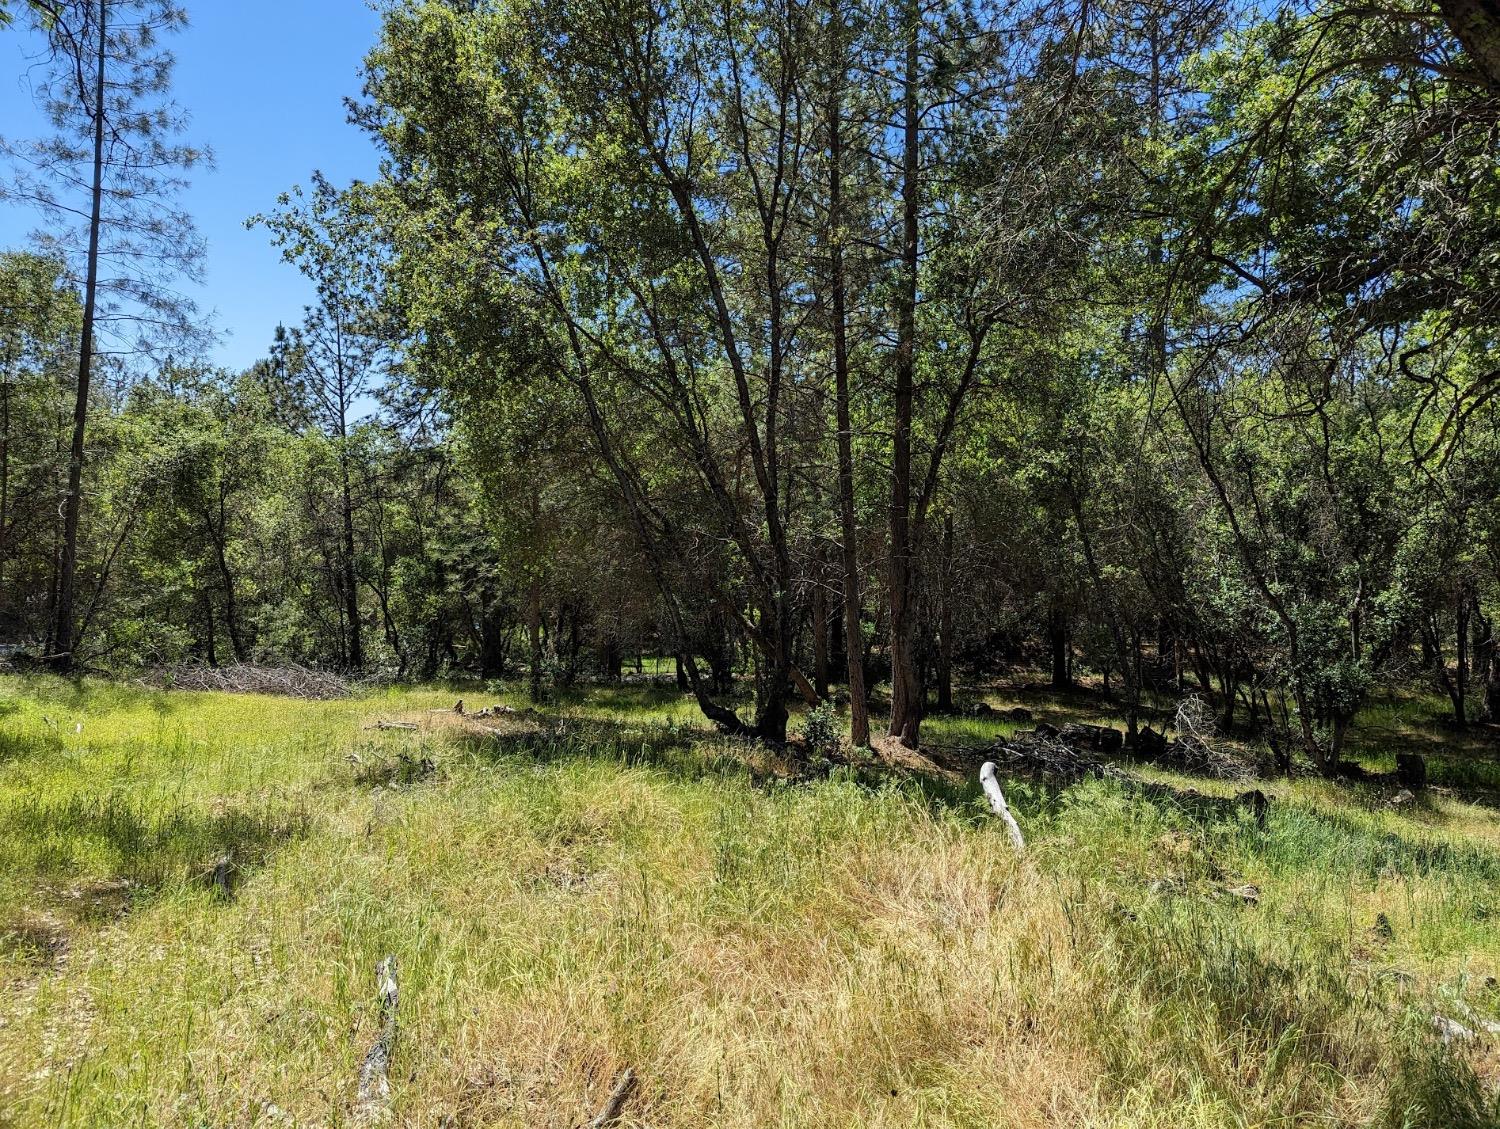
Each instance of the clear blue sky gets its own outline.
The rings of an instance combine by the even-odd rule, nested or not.
[[[263,355],[277,322],[295,323],[312,291],[295,269],[282,263],[263,229],[244,230],[244,219],[274,206],[276,195],[321,168],[336,184],[374,175],[378,158],[367,137],[348,124],[342,98],[360,93],[359,64],[376,37],[379,20],[364,0],[184,0],[192,25],[170,43],[178,61],[175,77],[176,98],[193,117],[186,139],[212,147],[216,169],[198,172],[184,201],[208,244],[206,282],[196,297],[205,311],[213,311],[223,338],[211,359],[228,367],[244,367]],[[18,23],[0,34],[0,132],[11,137],[38,135],[46,126],[34,107],[26,75],[37,45]],[[34,212],[0,203],[0,250],[23,245],[37,221]]]

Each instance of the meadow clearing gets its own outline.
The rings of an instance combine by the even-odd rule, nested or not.
[[[970,773],[926,775],[855,763],[794,780],[764,747],[713,737],[688,699],[654,686],[577,691],[544,708],[478,721],[452,715],[453,688],[384,689],[334,701],[163,691],[96,681],[4,676],[0,686],[0,1118],[4,1126],[297,1126],[353,1124],[357,1073],[379,1025],[374,965],[390,953],[401,971],[388,1122],[414,1126],[574,1126],[588,1124],[626,1067],[640,1080],[616,1123],[623,1126],[1486,1126],[1500,1124],[1500,1052],[1484,1025],[1500,1019],[1500,827],[1493,746],[1458,743],[1428,716],[1436,702],[1385,702],[1362,717],[1357,753],[1384,769],[1398,747],[1428,751],[1436,787],[1406,808],[1374,788],[1304,779],[1262,783],[1272,802],[1263,828],[1246,813],[1174,800],[1174,788],[1232,795],[1234,786],[1135,768],[1142,782],[1002,780],[1028,841],[1018,859]],[[978,747],[1015,723],[974,717],[932,719],[932,742]],[[1087,703],[996,690],[988,700],[1060,718],[1088,712]],[[519,697],[468,689],[475,706]],[[1441,1019],[1476,1033],[1444,1040]],[[1224,892],[1253,883],[1257,903]]]

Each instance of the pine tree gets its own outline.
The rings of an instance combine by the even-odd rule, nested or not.
[[[49,46],[49,63],[38,96],[55,131],[50,137],[4,146],[19,172],[0,198],[29,202],[41,213],[44,226],[38,237],[43,250],[68,266],[69,280],[83,291],[83,310],[55,602],[47,649],[56,668],[70,670],[76,662],[75,611],[78,581],[78,549],[90,397],[102,362],[107,358],[123,364],[132,357],[191,344],[204,334],[194,304],[174,288],[180,278],[197,279],[203,248],[189,217],[176,206],[186,172],[210,159],[207,151],[177,141],[187,118],[170,96],[174,56],[159,43],[162,35],[185,27],[185,11],[168,0],[31,0],[32,21]]]

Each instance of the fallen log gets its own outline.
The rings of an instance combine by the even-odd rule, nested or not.
[[[588,1124],[588,1129],[603,1129],[617,1122],[625,1105],[636,1086],[637,1079],[633,1069],[627,1067],[620,1075],[608,1099],[600,1111]]]
[[[390,721],[379,721],[374,724],[364,727],[367,730],[386,730],[417,731],[419,727],[414,723]]]
[[[388,955],[378,963],[376,969],[381,1029],[363,1061],[359,1078],[356,1111],[356,1123],[369,1124],[385,1119],[390,1109],[389,1065],[396,1034],[396,1016],[399,992],[395,956]]]
[[[1106,752],[1115,752],[1120,750],[1124,742],[1124,734],[1110,727],[1078,723],[1070,723],[1063,726],[1058,736],[1064,743],[1077,748]]]
[[[1024,841],[1021,831],[1006,802],[997,779],[997,769],[994,761],[986,761],[981,768],[979,778],[990,804],[991,810],[1004,821],[1013,845],[1018,855],[1024,853]]]

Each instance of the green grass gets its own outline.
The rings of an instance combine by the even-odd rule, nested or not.
[[[642,1077],[626,1126],[1482,1126],[1500,1124],[1495,1048],[1441,1045],[1431,1015],[1500,1018],[1500,822],[1493,809],[1439,794],[1397,811],[1376,794],[1313,781],[1278,782],[1264,830],[1240,812],[1117,781],[1091,780],[1066,789],[1007,780],[1030,850],[1017,861],[973,784],[837,770],[826,781],[782,783],[766,750],[709,736],[690,703],[659,687],[576,691],[489,734],[448,714],[454,690],[398,689],[330,704],[0,678],[0,1126],[347,1125],[360,1060],[377,1027],[373,964],[393,952],[401,973],[400,1031],[391,1078],[397,1124],[563,1127],[588,1121],[625,1065]],[[1013,727],[1005,721],[934,718],[934,742],[981,743]],[[1233,787],[1141,770],[1148,781],[1228,795]],[[204,876],[221,856],[233,862],[228,900]],[[381,717],[413,720],[417,733],[365,729]],[[1262,889],[1253,906],[1222,891],[1249,881]],[[1027,701],[1046,717],[1067,715],[1069,703]]]

